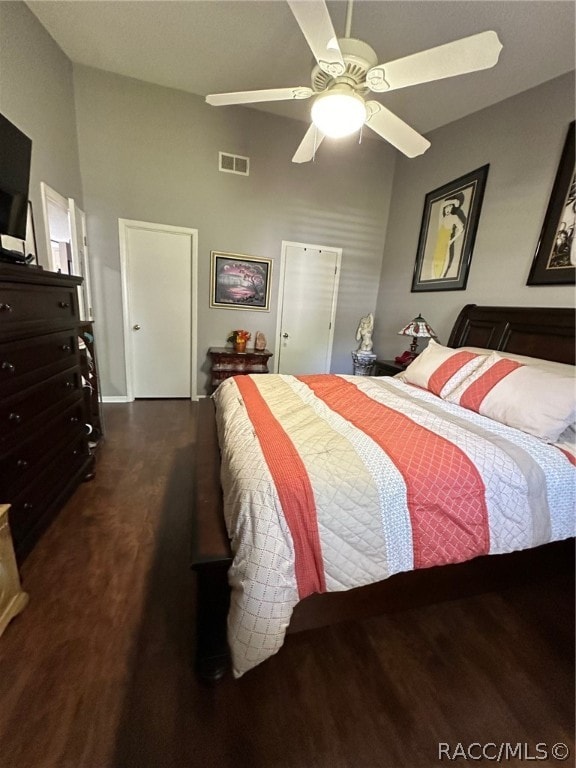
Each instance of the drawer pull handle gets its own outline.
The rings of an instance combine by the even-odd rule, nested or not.
[[[70,381],[66,381],[64,385],[66,389],[71,390],[74,386],[73,382]]]
[[[12,306],[6,303],[0,303],[0,311],[3,312],[12,312],[13,310]]]
[[[33,504],[29,502],[25,502],[23,505],[23,509],[26,511],[28,511],[32,510],[34,505]]]
[[[61,344],[61,350],[65,352],[70,352],[71,350],[71,346],[67,344],[63,344],[62,346]]]
[[[11,421],[15,423],[20,423],[21,419],[22,418],[20,414],[13,412],[11,412],[8,417],[9,421]]]
[[[17,462],[17,467],[24,470],[28,468],[29,464],[28,460],[20,459]]]
[[[74,424],[79,422],[79,418],[77,416],[73,416],[71,417],[70,418],[70,422]]]
[[[14,373],[15,371],[15,365],[7,361],[3,361],[0,367],[2,371],[5,371],[9,373]]]
[[[70,305],[69,303],[64,301],[60,301],[58,305],[59,305],[60,308],[65,309],[70,307]]]

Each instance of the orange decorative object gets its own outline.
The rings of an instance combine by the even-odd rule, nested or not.
[[[226,341],[233,343],[235,352],[245,352],[246,348],[246,343],[251,337],[251,333],[245,330],[241,329],[233,330]]]

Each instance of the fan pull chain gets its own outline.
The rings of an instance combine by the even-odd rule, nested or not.
[[[360,128],[359,133],[359,137],[358,142],[359,146],[362,142],[363,126],[363,125]]]

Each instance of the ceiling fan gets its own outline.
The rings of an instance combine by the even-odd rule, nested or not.
[[[367,43],[350,37],[352,17],[352,0],[348,0],[344,38],[337,39],[325,0],[287,0],[317,62],[312,71],[310,88],[304,86],[206,95],[206,102],[215,106],[314,98],[311,110],[312,123],[292,159],[296,163],[311,161],[325,136],[339,137],[351,134],[366,125],[411,159],[429,149],[430,142],[376,100],[366,100],[369,91],[380,93],[493,67],[497,63],[502,46],[495,31],[486,31],[379,65],[377,55]]]

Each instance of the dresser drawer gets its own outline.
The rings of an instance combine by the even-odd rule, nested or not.
[[[11,507],[9,513],[10,525],[17,553],[25,538],[33,533],[34,527],[38,525],[41,519],[50,513],[51,508],[72,481],[75,476],[89,460],[89,453],[85,436],[81,435],[73,442],[66,444],[43,469],[21,492],[10,500]]]
[[[43,335],[19,341],[0,343],[0,395],[4,396],[30,385],[61,370],[71,367],[77,363],[78,338],[74,330],[62,331],[64,332]]]
[[[37,285],[22,285],[14,283],[0,281],[0,333],[3,337],[7,334],[14,335],[15,330],[40,328],[45,330],[51,326],[55,327],[71,325],[79,322],[76,291],[76,285],[57,286]]]
[[[51,460],[55,453],[59,452],[64,444],[74,440],[79,436],[86,436],[83,405],[82,401],[78,401],[49,421],[40,429],[15,446],[13,440],[10,448],[0,451],[0,497],[10,499],[21,491],[26,485],[30,485],[45,464]]]
[[[72,402],[81,398],[81,376],[78,368],[72,368],[43,381],[36,385],[18,392],[9,397],[0,399],[0,452],[4,451],[2,446],[9,442],[13,445],[17,442],[37,424],[51,418],[55,411],[61,411]]]

